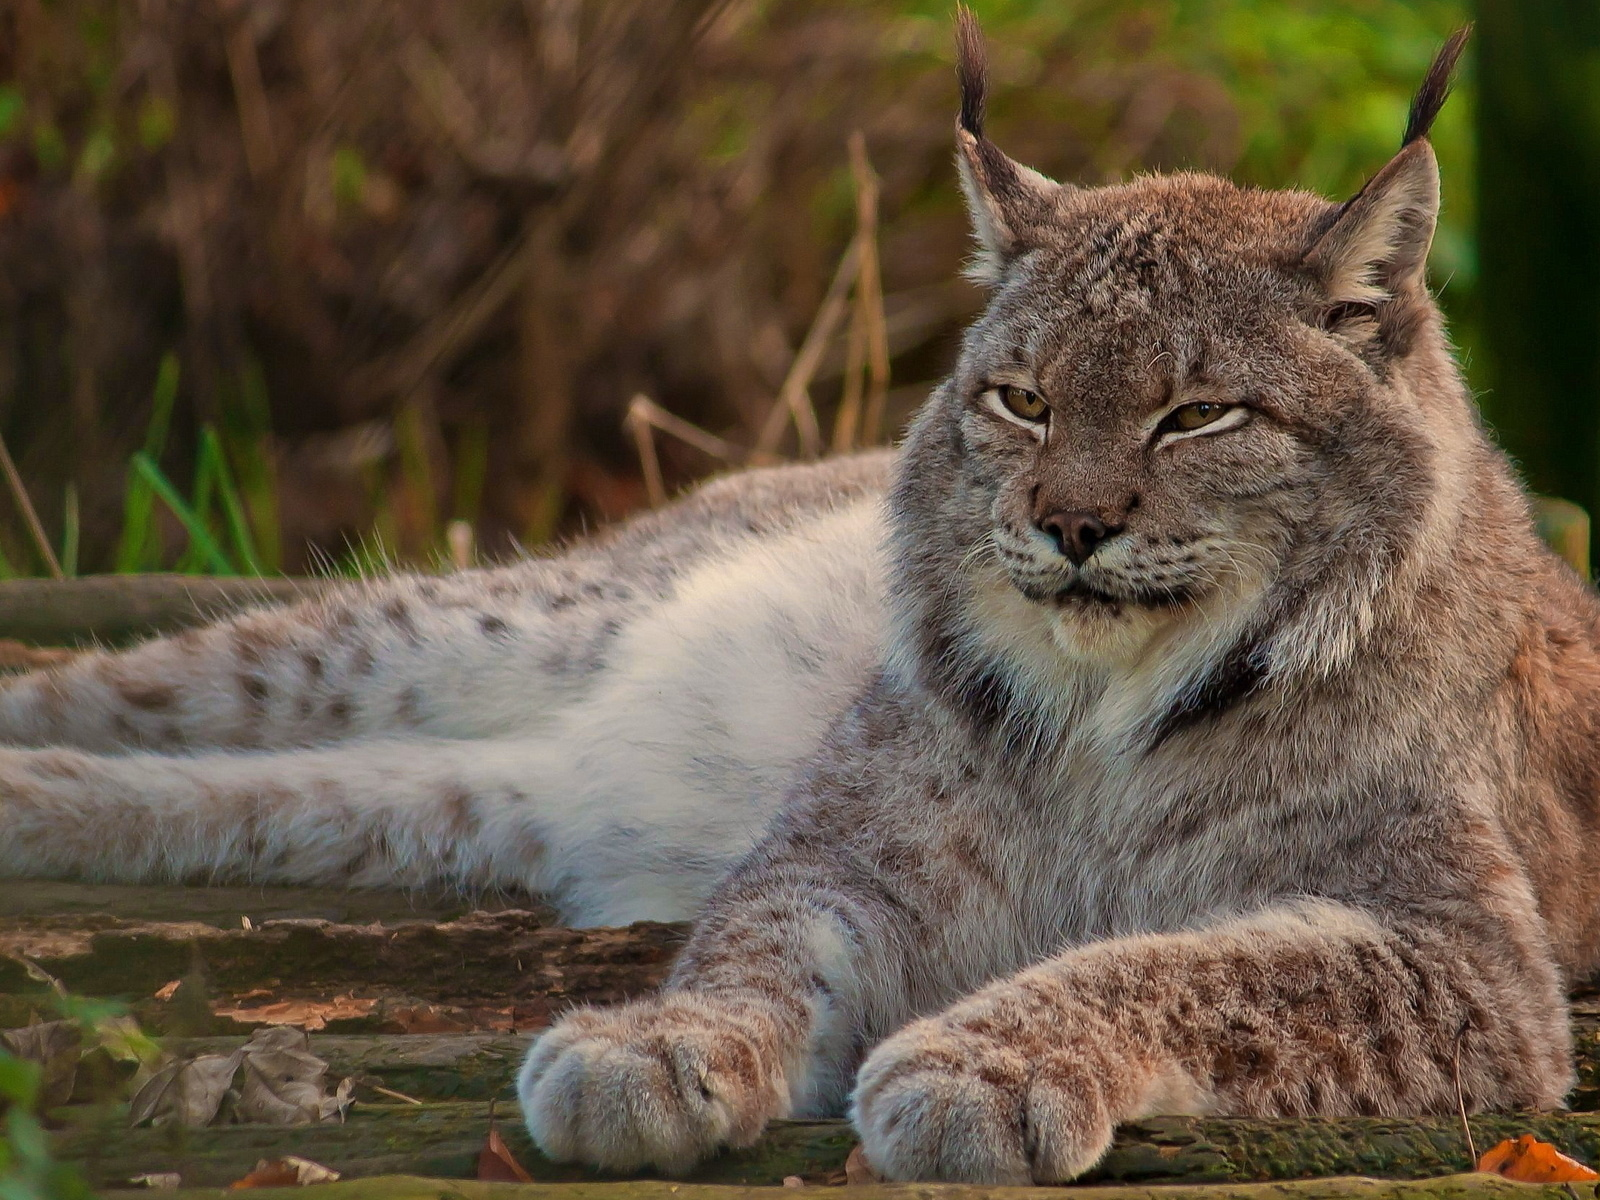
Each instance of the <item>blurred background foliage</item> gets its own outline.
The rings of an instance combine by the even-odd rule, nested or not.
[[[452,520],[486,558],[568,535],[646,504],[652,489],[624,420],[637,395],[714,437],[653,437],[668,489],[740,459],[757,442],[857,229],[859,183],[846,144],[858,130],[876,179],[882,338],[889,362],[884,422],[853,440],[886,440],[943,370],[979,295],[956,277],[967,243],[949,156],[954,97],[949,0],[4,0],[0,5],[0,426],[62,570],[300,571],[388,556],[424,563],[446,552]],[[1458,0],[989,0],[977,3],[993,54],[992,134],[1012,154],[1059,178],[1098,183],[1136,172],[1198,166],[1261,185],[1349,195],[1396,149],[1409,96],[1442,38],[1469,17]],[[1435,130],[1447,190],[1433,269],[1471,373],[1478,371],[1471,70]],[[860,349],[842,320],[804,374],[824,429],[851,388]],[[3,497],[0,570],[36,574],[49,565]]]

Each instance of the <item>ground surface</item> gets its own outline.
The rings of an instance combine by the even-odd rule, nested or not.
[[[129,1127],[130,1065],[87,1054],[54,1108],[54,1149],[100,1189],[118,1189],[138,1175],[179,1173],[185,1190],[225,1187],[263,1160],[294,1154],[338,1170],[347,1182],[323,1185],[326,1200],[712,1200],[799,1179],[810,1185],[842,1184],[854,1137],[841,1122],[782,1122],[754,1148],[714,1159],[684,1182],[610,1181],[541,1158],[523,1134],[510,1083],[529,1037],[572,1003],[616,1003],[656,987],[685,937],[685,927],[659,924],[581,931],[559,928],[533,896],[481,898],[258,887],[129,887],[9,881],[0,886],[0,1032],[60,1017],[58,993],[118,999],[175,1061],[225,1061],[259,1029],[293,1025],[310,1031],[308,1052],[327,1066],[327,1087],[350,1077],[352,1102],[343,1118],[305,1126],[224,1122],[200,1129]],[[1482,1175],[1456,1176],[1472,1162],[1459,1119],[1275,1121],[1159,1118],[1129,1126],[1081,1192],[1085,1200],[1148,1200],[1157,1184],[1165,1200],[1473,1199],[1516,1193],[1549,1200],[1578,1200],[1574,1184],[1539,1189]],[[177,628],[265,598],[259,581],[132,580],[4,586],[0,596],[0,669],[47,665],[58,647],[121,641],[153,628]],[[1473,1118],[1478,1149],[1530,1131],[1588,1162],[1599,1160],[1600,1109],[1600,998],[1584,992],[1574,997],[1578,1084],[1571,1113]],[[537,1183],[524,1186],[470,1182],[491,1125]],[[998,1199],[1016,1189],[918,1187],[894,1194]],[[884,1189],[856,1183],[861,1200]],[[1356,1174],[1419,1182],[1371,1182]]]
[[[552,1183],[596,1182],[592,1173],[542,1160],[522,1132],[509,1085],[527,1038],[574,1002],[612,1003],[647,991],[659,981],[685,933],[679,926],[644,924],[617,930],[572,930],[554,926],[536,902],[511,896],[478,910],[443,897],[267,888],[143,888],[31,883],[8,885],[0,896],[0,1029],[56,1016],[48,975],[74,994],[118,998],[178,1058],[231,1053],[263,1025],[288,1023],[311,1029],[310,1051],[328,1064],[329,1082],[353,1076],[355,1101],[344,1119],[311,1125],[224,1124],[202,1129],[129,1128],[125,1084],[83,1071],[71,1103],[57,1110],[56,1150],[100,1188],[116,1188],[139,1174],[180,1172],[186,1187],[219,1187],[243,1176],[259,1160],[291,1153],[327,1165],[351,1180],[396,1175],[470,1179],[491,1121],[535,1180]],[[1227,1184],[1360,1174],[1408,1178],[1441,1176],[1467,1169],[1469,1158],[1459,1119],[1260,1121],[1160,1117],[1126,1127],[1091,1183],[1122,1183],[1131,1199],[1149,1184]],[[840,1180],[854,1137],[840,1122],[793,1122],[777,1125],[757,1147],[709,1162],[691,1178],[705,1184],[772,1186],[793,1175],[815,1185]],[[1529,1130],[1588,1161],[1600,1160],[1600,1114],[1577,1113],[1473,1118],[1478,1147]],[[1600,1057],[1600,1006],[1579,997],[1580,1103],[1592,1103]],[[358,1194],[401,1198],[439,1194],[435,1182],[387,1179]],[[649,1187],[616,1184],[616,1192],[655,1196]]]

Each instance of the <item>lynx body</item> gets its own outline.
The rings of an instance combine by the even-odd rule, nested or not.
[[[889,1176],[1021,1183],[1071,1179],[1099,1159],[1118,1121],[1153,1112],[1405,1114],[1469,1107],[1556,1106],[1571,1082],[1564,984],[1600,966],[1600,880],[1584,868],[1600,824],[1600,603],[1538,541],[1512,470],[1481,430],[1423,280],[1439,197],[1428,133],[1462,39],[1453,39],[1422,86],[1400,153],[1348,204],[1184,174],[1089,190],[1056,184],[1006,158],[984,135],[981,46],[964,16],[959,159],[991,301],[898,454],[734,477],[565,557],[445,580],[400,580],[22,680],[0,699],[0,870],[123,878],[228,874],[289,881],[514,883],[545,889],[579,922],[700,913],[690,944],[658,998],[569,1015],[536,1041],[518,1080],[525,1119],[547,1154],[614,1167],[684,1168],[783,1115],[850,1111],[872,1164]]]
[[[803,468],[750,472],[702,488],[694,497],[557,558],[447,577],[374,579],[291,609],[254,613],[117,654],[86,654],[64,669],[20,679],[0,693],[0,795],[0,875],[72,875],[105,880],[213,880],[525,890],[547,894],[567,921],[584,926],[687,919],[777,811],[789,775],[861,686],[878,654],[884,626],[883,495],[893,457],[883,452]]]

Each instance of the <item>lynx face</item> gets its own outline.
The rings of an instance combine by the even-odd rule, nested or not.
[[[1231,186],[1213,180],[1154,180],[1087,196],[1061,215],[1055,243],[1019,257],[970,340],[949,399],[960,439],[983,465],[969,503],[987,507],[993,560],[1019,593],[1076,624],[1143,623],[1164,611],[1185,609],[1223,591],[1236,598],[1256,593],[1278,566],[1311,497],[1322,428],[1306,375],[1324,377],[1352,354],[1321,328],[1308,282],[1273,260],[1272,224],[1255,217]],[[1172,200],[1191,205],[1202,188],[1219,209],[1234,201],[1239,229],[1186,230]],[[1283,206],[1310,211],[1270,214],[1302,225],[1316,215],[1311,203]]]
[[[1427,140],[1410,141],[1354,200],[1340,206],[1306,193],[1249,190],[1212,176],[1179,174],[1089,190],[1055,183],[1007,158],[981,135],[981,94],[957,131],[959,162],[981,249],[971,274],[992,289],[988,309],[969,332],[954,374],[913,426],[906,452],[915,463],[896,496],[896,539],[905,592],[934,595],[905,603],[921,654],[954,666],[944,685],[983,690],[985,678],[1035,672],[1043,651],[1037,629],[1068,659],[1107,666],[1137,664],[1184,629],[1202,657],[1234,656],[1230,671],[1261,677],[1286,653],[1331,662],[1380,589],[1440,506],[1440,477],[1472,416],[1457,386],[1430,386],[1430,374],[1452,370],[1422,273],[1437,211],[1438,170]],[[1304,598],[1333,572],[1346,579],[1344,612],[1311,613]]]

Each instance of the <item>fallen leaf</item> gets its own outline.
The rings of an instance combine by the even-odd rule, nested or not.
[[[182,983],[181,979],[173,980],[164,985],[154,993],[154,998],[161,1001],[167,1001],[172,999],[179,989]]]
[[[135,1187],[141,1187],[157,1190],[173,1190],[181,1186],[181,1174],[174,1172],[167,1173],[146,1173],[131,1177],[128,1182]]]
[[[133,1018],[126,1016],[113,1016],[101,1019],[93,1024],[93,1032],[100,1045],[112,1058],[125,1062],[134,1063],[150,1071],[157,1069],[168,1059],[166,1053],[156,1041],[144,1033]]]
[[[310,1052],[308,1035],[302,1030],[287,1026],[274,1026],[258,1030],[240,1052],[243,1058],[238,1098],[234,1104],[234,1113],[240,1121],[284,1125],[310,1124],[342,1116],[351,1102],[354,1081],[346,1078],[331,1097],[326,1090],[327,1063]]]
[[[66,997],[70,994],[60,980],[47,972],[35,962],[23,955],[17,954],[7,955],[21,965],[30,979],[47,985],[60,997]]]
[[[495,1126],[494,1106],[491,1101],[488,1133],[478,1155],[476,1177],[479,1181],[532,1182],[531,1176],[510,1151]]]
[[[1515,1181],[1530,1183],[1600,1181],[1600,1174],[1578,1161],[1564,1154],[1551,1144],[1537,1140],[1532,1134],[1524,1134],[1515,1139],[1507,1139],[1488,1150],[1479,1159],[1477,1169],[1482,1172],[1495,1173]]]
[[[147,1121],[156,1126],[172,1124],[192,1128],[205,1127],[214,1119],[240,1065],[244,1052],[242,1048],[230,1055],[202,1055],[192,1059],[171,1062],[157,1070],[137,1089],[130,1103],[130,1125],[139,1126]]]
[[[71,1095],[81,1054],[81,1031],[74,1021],[53,1021],[0,1032],[0,1048],[8,1051],[17,1057],[34,1063],[42,1069],[40,1104],[46,1109],[65,1104]]]
[[[872,1184],[881,1181],[881,1177],[872,1169],[865,1156],[863,1147],[858,1143],[847,1157],[844,1168],[847,1184],[852,1185]]]
[[[296,1026],[312,1031],[323,1029],[330,1020],[358,1019],[368,1016],[379,1002],[375,999],[342,995],[329,1000],[290,999],[252,1007],[235,1003],[231,1006],[216,1006],[212,1011],[218,1016],[244,1022],[277,1026]]]
[[[802,1188],[806,1186],[804,1179],[796,1175],[789,1175],[782,1178],[782,1186],[785,1188]]]
[[[292,1186],[303,1186],[338,1181],[340,1173],[308,1159],[295,1156],[285,1156],[275,1160],[260,1160],[248,1175],[228,1185],[232,1190]]]
[[[384,1004],[377,1014],[381,1031],[408,1034],[427,1034],[466,1032],[476,1031],[476,1023],[469,1012],[454,1006],[421,1003],[405,1005]]]

